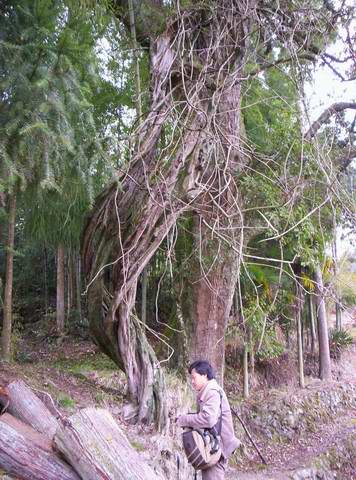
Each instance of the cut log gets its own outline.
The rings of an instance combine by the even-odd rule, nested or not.
[[[8,385],[6,389],[8,394],[9,403],[7,411],[19,419],[33,427],[34,429],[52,439],[59,425],[57,419],[55,418],[44,404],[22,380],[16,380]]]
[[[80,478],[70,466],[60,459],[53,453],[47,452],[37,446],[31,441],[16,431],[13,427],[2,421],[0,424],[0,468],[10,474],[25,480],[80,480]]]
[[[117,423],[108,411],[101,409],[87,408],[72,416],[58,429],[54,439],[55,446],[83,479],[88,480],[160,480],[163,478],[153,470],[132,447]]]
[[[48,437],[38,432],[31,427],[20,420],[13,416],[8,413],[6,413],[0,416],[0,422],[3,422],[15,429],[18,433],[24,436],[36,446],[48,452],[52,452],[53,454],[52,441]]]

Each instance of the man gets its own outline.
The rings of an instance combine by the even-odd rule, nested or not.
[[[193,414],[189,414],[178,416],[177,423],[180,427],[203,428],[210,428],[216,425],[222,411],[221,438],[222,456],[217,464],[202,472],[202,480],[223,480],[225,476],[225,472],[227,465],[227,460],[238,446],[239,448],[240,442],[235,436],[233,426],[232,416],[228,400],[225,393],[215,380],[212,367],[206,360],[200,360],[192,363],[188,370],[191,377],[192,387],[197,393],[198,412]]]

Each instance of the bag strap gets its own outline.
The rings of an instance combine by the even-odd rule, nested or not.
[[[222,396],[223,398],[222,390],[218,389],[214,389],[219,392],[220,400],[220,414],[219,418],[217,422],[210,430],[213,434],[213,435],[217,435],[221,436],[222,424]]]

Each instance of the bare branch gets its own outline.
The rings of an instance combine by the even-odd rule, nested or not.
[[[305,136],[306,139],[309,140],[315,136],[317,132],[323,124],[327,123],[330,118],[334,115],[347,109],[356,109],[356,102],[337,102],[327,108],[311,126]]]
[[[165,27],[164,17],[167,9],[164,5],[164,2],[160,0],[133,0],[134,15],[136,19],[136,30],[137,40],[142,46],[147,47],[150,45],[150,41],[163,31]],[[130,32],[130,10],[128,0],[116,0],[112,2],[111,7],[115,14],[124,24],[128,32]]]
[[[256,76],[263,71],[267,69],[275,67],[282,64],[292,63],[295,59],[294,57],[290,56],[288,57],[282,58],[277,60],[273,62],[269,62],[265,59],[264,61],[259,68],[253,71],[249,74],[248,78],[251,78]],[[298,56],[299,60],[307,60],[313,62],[317,61],[316,60],[316,55],[306,53]]]
[[[321,57],[323,61],[332,71],[335,75],[341,79],[341,81],[346,82],[355,80],[355,77],[353,77],[347,78],[338,71],[329,60],[327,60],[325,55],[324,55]]]
[[[328,59],[338,63],[345,63],[353,59],[353,58],[351,55],[343,58],[339,58],[331,54],[327,53],[326,53],[321,56],[322,60],[325,60],[325,58],[329,58]]]
[[[336,160],[337,162],[340,166],[340,173],[344,172],[355,158],[356,158],[356,148],[350,148],[347,153],[341,156]]]

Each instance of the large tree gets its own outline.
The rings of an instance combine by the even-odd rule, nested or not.
[[[136,19],[136,37],[143,49],[148,49],[150,58],[150,104],[136,132],[135,143],[129,163],[119,170],[117,178],[99,197],[85,229],[83,239],[83,252],[89,292],[89,312],[92,331],[98,342],[127,374],[129,395],[138,408],[136,417],[142,421],[156,420],[161,426],[164,421],[164,385],[160,365],[146,339],[144,328],[134,310],[138,277],[162,242],[175,227],[180,217],[190,217],[192,240],[191,278],[186,288],[190,298],[188,312],[191,335],[190,357],[208,356],[222,378],[224,362],[224,333],[230,311],[244,246],[244,200],[240,186],[245,173],[254,168],[255,146],[247,141],[242,120],[242,96],[250,81],[272,67],[285,68],[288,74],[297,73],[301,66],[316,59],[324,50],[339,20],[349,13],[344,5],[338,12],[330,2],[231,0],[192,2],[167,2],[159,0],[118,0],[112,3],[114,12],[130,30],[130,4]]]

